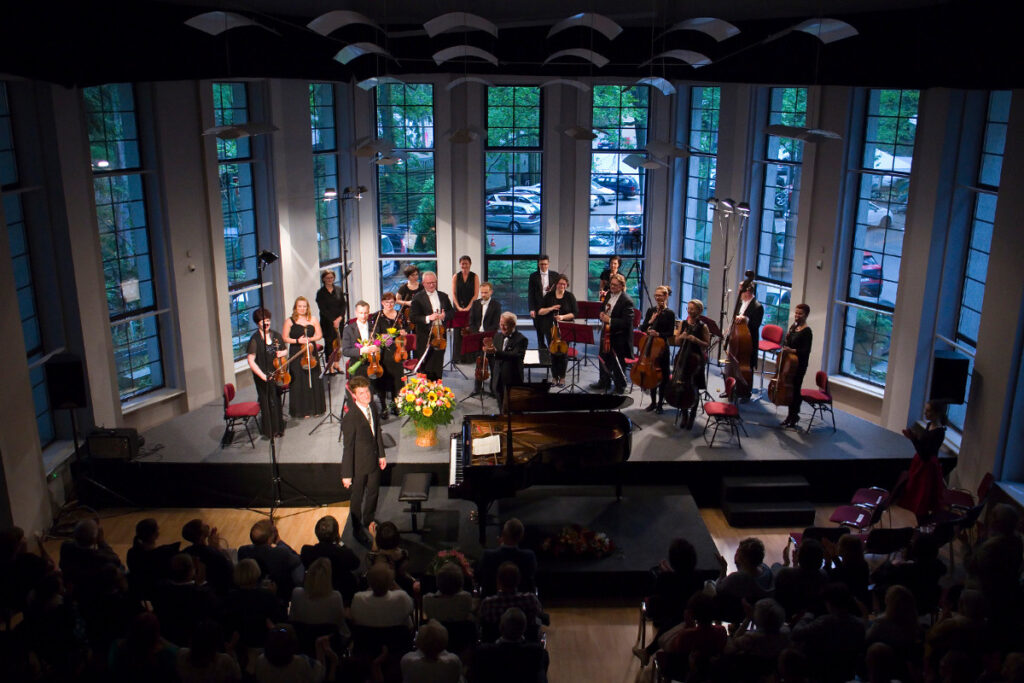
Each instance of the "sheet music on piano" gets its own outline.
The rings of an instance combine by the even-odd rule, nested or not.
[[[472,455],[487,455],[496,454],[501,452],[501,437],[498,433],[489,436],[479,437],[472,439]]]

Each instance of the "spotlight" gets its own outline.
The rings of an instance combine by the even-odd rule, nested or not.
[[[748,202],[740,202],[737,206],[737,210],[740,216],[745,218],[749,217],[751,208]]]
[[[96,167],[102,169],[108,168],[110,165],[109,161],[105,160],[106,159],[96,160]]]
[[[269,265],[273,263],[278,260],[279,256],[268,250],[262,250],[258,255],[258,260],[264,264]]]
[[[324,190],[323,196],[324,200],[329,201],[336,199],[338,195],[337,189],[333,187],[329,187]]]

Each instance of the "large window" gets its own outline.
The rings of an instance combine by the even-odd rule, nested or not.
[[[971,189],[975,195],[966,253],[964,254],[962,287],[955,336],[959,351],[967,351],[971,359],[968,377],[968,396],[973,368],[973,352],[976,348],[990,252],[992,234],[999,189],[1002,163],[1011,99],[1011,91],[995,91],[989,94],[984,132],[980,146],[976,177]],[[963,430],[966,411],[966,403],[950,406],[948,416],[951,423],[959,432]]]
[[[382,292],[395,291],[406,280],[401,270],[412,260],[423,270],[436,270],[436,230],[434,180],[434,158],[433,86],[429,84],[392,84],[377,87],[377,136],[394,146],[392,150],[380,152],[374,161],[378,167],[379,268]]]
[[[587,298],[597,300],[600,289],[599,275],[607,266],[609,256],[616,253],[623,259],[619,270],[632,273],[627,280],[627,293],[641,306],[639,284],[642,277],[646,219],[645,215],[646,171],[642,166],[634,168],[625,159],[647,146],[649,107],[649,88],[645,86],[595,86],[593,92],[593,126],[597,136],[593,142],[589,200],[590,204],[588,280]]]
[[[698,299],[707,304],[709,268],[713,226],[713,212],[706,201],[715,195],[721,89],[717,87],[698,86],[691,88],[688,142],[693,151],[688,161],[684,227],[682,244],[683,248],[679,310],[681,316],[689,299]]]
[[[845,300],[838,303],[845,308],[840,372],[879,386],[885,386],[891,339],[893,311],[896,301],[909,192],[909,184],[917,122],[919,90],[868,90],[862,149],[857,176],[857,194]]]
[[[161,352],[159,315],[151,254],[151,240],[148,222],[133,87],[129,84],[109,84],[84,89],[101,254],[106,284],[106,299],[110,319],[120,399],[123,401],[164,386],[164,372]]]
[[[233,356],[237,361],[245,357],[248,341],[255,328],[251,317],[254,310],[259,307],[257,256],[259,250],[255,204],[251,143],[249,138],[217,139],[218,168],[222,207],[222,218],[230,303]],[[246,83],[213,83],[214,117],[216,125],[234,125],[250,121]]]
[[[757,247],[757,275],[761,283],[759,297],[765,308],[764,324],[773,324],[785,327],[789,318],[790,302],[804,142],[796,139],[767,135],[761,162],[763,166],[759,229]],[[806,126],[807,88],[770,88],[767,117],[768,125]]]
[[[529,275],[536,270],[536,260],[541,251],[542,231],[542,163],[541,90],[535,86],[499,86],[487,88],[487,141],[485,157],[484,195],[485,257],[484,277],[494,285],[495,296],[502,304],[503,310],[510,310],[520,315],[528,314],[527,288]]]
[[[314,172],[316,218],[319,262],[321,269],[340,262],[341,256],[339,208],[339,202],[324,196],[328,187],[338,191],[336,122],[333,84],[327,83],[310,83],[309,96]]]
[[[48,401],[44,370],[41,362],[44,355],[44,346],[36,299],[27,226],[22,207],[21,193],[10,110],[5,83],[0,82],[0,190],[14,277],[22,333],[28,363],[37,428],[41,444],[45,447],[55,439],[54,424]]]

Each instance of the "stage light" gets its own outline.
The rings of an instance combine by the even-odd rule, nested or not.
[[[323,197],[324,201],[330,201],[336,199],[338,195],[337,189],[333,187],[329,187],[324,190]]]
[[[263,263],[269,265],[273,263],[278,260],[279,256],[276,254],[268,250],[262,250],[258,255],[258,260]]]

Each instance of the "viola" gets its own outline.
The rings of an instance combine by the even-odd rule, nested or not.
[[[432,324],[430,335],[429,343],[431,347],[442,352],[446,349],[447,344],[444,325],[441,323],[440,319],[435,319]]]
[[[551,336],[551,341],[549,345],[549,350],[552,355],[565,355],[568,351],[568,343],[560,337],[558,324],[557,321],[552,325]]]
[[[395,346],[394,357],[394,362],[399,365],[409,358],[406,346],[406,340],[404,334],[400,334],[396,335],[394,339]]]

